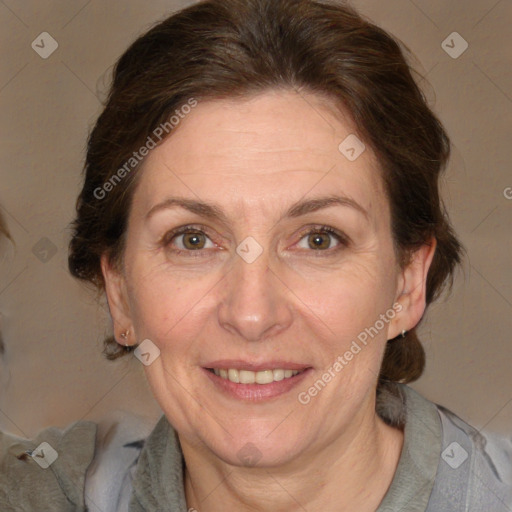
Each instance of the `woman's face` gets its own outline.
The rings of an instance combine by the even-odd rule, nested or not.
[[[310,454],[374,417],[374,391],[386,340],[415,325],[414,309],[403,300],[408,275],[398,269],[392,243],[389,206],[375,158],[368,147],[354,160],[361,148],[349,139],[342,154],[338,145],[356,131],[348,119],[335,118],[320,97],[292,92],[270,92],[245,100],[201,102],[183,119],[174,134],[147,155],[130,213],[123,273],[119,275],[104,265],[111,310],[119,332],[131,327],[133,343],[148,339],[160,350],[160,356],[144,368],[154,395],[182,441],[233,464],[254,463],[277,465]]]

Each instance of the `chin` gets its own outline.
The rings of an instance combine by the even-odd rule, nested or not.
[[[275,431],[270,433],[260,431],[249,434],[247,429],[231,432],[232,436],[228,436],[217,443],[210,445],[213,453],[226,463],[236,466],[268,468],[283,466],[292,461],[301,453],[301,446],[304,447],[305,441],[299,434],[284,430],[280,432]]]

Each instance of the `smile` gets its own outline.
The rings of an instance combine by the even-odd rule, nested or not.
[[[214,389],[229,397],[237,400],[259,402],[277,398],[288,394],[313,372],[312,366],[297,362],[272,360],[262,361],[254,361],[227,359],[210,361],[202,367],[204,374],[212,384]]]
[[[304,370],[276,369],[270,369],[259,371],[241,370],[232,368],[228,369],[218,368],[214,368],[209,370],[221,378],[239,384],[258,384],[263,385],[288,379],[302,372]]]

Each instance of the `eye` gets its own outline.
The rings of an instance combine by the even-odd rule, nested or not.
[[[316,227],[304,233],[301,233],[301,239],[298,245],[304,249],[312,249],[316,251],[324,252],[333,248],[334,241],[338,242],[337,246],[333,249],[348,245],[348,237],[347,237],[333,228],[326,226],[319,227]]]
[[[165,247],[170,247],[175,246],[176,248],[172,251],[178,254],[188,252],[199,251],[202,249],[207,249],[215,247],[215,245],[205,233],[200,229],[190,226],[186,226],[172,231],[166,234],[162,242]]]

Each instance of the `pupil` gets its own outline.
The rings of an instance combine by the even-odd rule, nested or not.
[[[201,242],[199,234],[195,233],[191,234],[189,234],[185,239],[188,243],[189,246],[192,246],[192,248],[196,248],[201,245]]]
[[[319,234],[314,234],[316,235],[311,235],[313,236],[312,241],[313,241],[313,245],[317,247],[315,248],[323,248],[327,247],[329,243],[328,240],[326,245],[325,240],[325,236],[323,239],[323,235]]]

